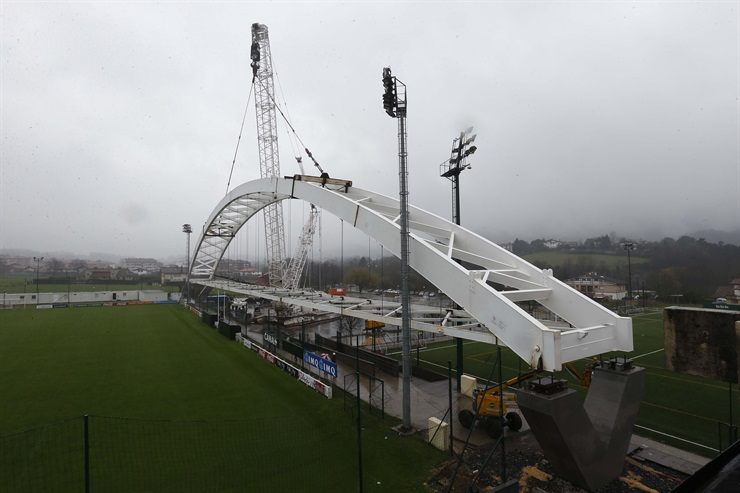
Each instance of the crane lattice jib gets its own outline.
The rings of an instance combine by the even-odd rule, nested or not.
[[[256,120],[261,178],[271,178],[280,176],[280,169],[274,91],[273,73],[267,26],[256,23],[252,25],[252,61],[254,81]],[[264,210],[264,219],[267,263],[268,267],[269,280],[270,286],[280,286],[283,278],[283,260],[285,256],[285,239],[282,204],[278,202],[268,205]]]
[[[292,257],[288,267],[285,271],[283,279],[283,286],[287,289],[297,289],[305,266],[309,251],[311,250],[320,212],[312,205],[309,217],[302,230],[299,240],[298,249],[293,257]]]

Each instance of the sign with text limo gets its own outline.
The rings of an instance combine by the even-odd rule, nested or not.
[[[314,367],[321,371],[326,373],[333,378],[337,378],[337,365],[327,357],[323,357],[312,352],[305,351],[304,354],[304,362],[309,365]]]

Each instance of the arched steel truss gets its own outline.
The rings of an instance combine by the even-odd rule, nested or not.
[[[549,371],[560,370],[563,363],[612,351],[633,351],[632,319],[619,316],[553,277],[551,270],[542,270],[484,238],[447,220],[418,208],[410,206],[410,266],[448,296],[481,326],[485,327],[487,338],[477,331],[445,326],[450,316],[460,316],[461,312],[448,314],[442,323],[435,326],[438,331],[473,340],[500,340],[531,365]],[[242,184],[227,194],[212,211],[201,233],[190,268],[191,283],[215,286],[214,273],[229,244],[241,227],[257,212],[269,204],[288,199],[304,200],[342,219],[374,239],[396,256],[400,253],[399,203],[397,199],[354,187],[328,183],[323,186],[308,177],[260,179]],[[304,292],[268,292],[255,287],[241,291],[304,306],[317,307],[328,306],[327,299],[316,301],[316,293],[309,295]],[[537,302],[567,322],[563,328],[551,328],[516,304],[527,301]],[[342,313],[368,319],[385,320],[382,316],[351,313],[364,302],[373,306],[372,300],[343,301]],[[459,265],[457,259],[479,267],[472,269]],[[425,329],[423,322],[416,327]]]

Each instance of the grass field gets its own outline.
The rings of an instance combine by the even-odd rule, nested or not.
[[[627,266],[627,260],[626,255],[616,255],[589,253],[571,253],[559,251],[542,251],[523,256],[528,261],[538,266],[546,264],[555,267],[561,266],[569,262],[575,265],[593,265],[597,266],[603,263],[607,268],[612,269],[618,266]],[[649,259],[645,257],[633,256],[631,258],[632,264],[640,264],[647,263]]]
[[[63,283],[45,284],[42,278],[39,287],[40,292],[66,292],[69,290],[73,292],[108,291],[131,291],[152,289],[179,292],[180,287],[172,285],[154,285],[147,283],[123,284],[112,281],[109,282],[101,281],[94,284],[80,283]],[[11,293],[36,292],[35,279],[34,275],[17,275],[13,276],[0,276],[0,297],[2,292]]]
[[[17,486],[5,491],[80,491],[82,468],[82,414],[90,414],[90,464],[94,491],[353,491],[357,483],[356,427],[354,418],[344,410],[341,395],[327,400],[232,341],[226,340],[178,305],[149,305],[145,306],[0,311],[0,484]],[[432,465],[444,456],[415,437],[401,439],[389,430],[394,420],[363,415],[364,475],[365,491],[423,491],[422,483]]]
[[[727,383],[666,371],[664,361],[662,312],[633,317],[633,324],[635,351],[629,356],[635,359],[635,364],[645,367],[647,371],[645,395],[637,421],[638,425],[713,448],[719,448],[719,428],[722,433],[722,446],[727,446],[728,429],[727,424],[730,420],[730,391]],[[465,372],[485,380],[497,376],[491,374],[495,359],[495,347],[480,343],[465,343]],[[448,342],[421,350],[422,363],[437,371],[446,370],[448,361],[455,362],[455,348]],[[706,455],[714,455],[710,449],[695,446],[638,428],[637,433]],[[519,371],[519,358],[505,348],[502,353],[504,379],[516,376]],[[733,423],[737,425],[738,389],[735,385],[732,392]],[[555,377],[568,379],[570,386],[585,393],[585,388],[581,386],[565,371]],[[575,363],[581,370],[587,362],[583,360]]]

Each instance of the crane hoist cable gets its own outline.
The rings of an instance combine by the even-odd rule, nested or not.
[[[303,166],[303,157],[300,152],[300,147],[294,137],[286,127],[286,134],[290,143],[291,149],[299,167],[301,174],[305,174]],[[289,119],[292,119],[284,92],[278,72],[273,61],[273,67],[274,75],[285,110],[285,112]]]
[[[267,92],[275,107],[285,121],[288,126],[302,146],[303,146],[307,156],[311,159],[315,166],[323,176],[329,176],[322,168],[314,157],[298,134],[293,126],[276,101],[272,95]],[[257,81],[261,84],[263,82]]]
[[[240,130],[237,141],[233,158],[230,172],[228,180],[226,190],[227,194],[229,190],[235,164],[242,135],[245,122],[253,91],[254,87],[254,79],[249,92],[248,98],[243,115]]]

